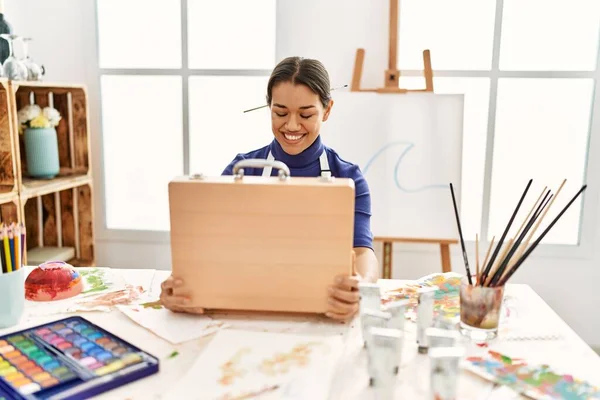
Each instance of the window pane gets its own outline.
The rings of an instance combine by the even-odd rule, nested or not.
[[[275,17],[276,11],[275,0],[250,1],[246,0],[222,0],[216,1],[188,0],[189,67],[200,69],[273,69],[275,58]]]
[[[172,76],[103,76],[101,81],[103,126],[103,142],[105,185],[106,222],[108,229],[158,230],[169,230],[168,183],[174,177],[183,173],[182,94],[181,78]]]
[[[600,21],[600,0],[565,0],[561,1],[535,0],[504,0],[500,60],[500,70],[595,70],[598,42],[598,32]]]
[[[268,77],[195,76],[190,78],[189,98],[190,102],[190,172],[211,175],[220,175],[238,153],[243,153],[263,147],[272,141],[270,109],[266,107],[246,113],[242,111],[266,104],[265,97]]]
[[[99,63],[101,68],[181,68],[181,13],[180,0],[97,0],[99,55]]]
[[[398,64],[400,69],[423,69],[422,51],[430,48],[433,69],[442,70],[487,70],[491,68],[495,9],[495,1],[467,0],[448,1],[444,0],[402,0],[400,4],[399,19]]]
[[[474,241],[476,233],[480,232],[482,204],[488,117],[490,82],[489,78],[444,78],[434,77],[434,92],[442,94],[465,94],[462,171],[461,194],[461,221],[463,233],[465,240]],[[400,77],[400,84],[401,88],[416,89],[424,88],[425,83],[423,78],[415,77]]]
[[[499,79],[491,193],[489,237],[494,235],[498,238],[502,233],[529,179],[535,180],[514,224],[514,235],[546,184],[555,194],[563,179],[568,180],[536,232],[536,238],[580,188],[583,183],[585,172],[589,125],[593,88],[593,79]],[[581,196],[561,218],[544,239],[543,243],[578,244],[581,203]]]

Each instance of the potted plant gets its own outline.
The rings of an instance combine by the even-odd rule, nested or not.
[[[41,179],[50,179],[58,175],[60,168],[59,164],[58,143],[56,129],[55,129],[61,119],[60,113],[55,109],[51,107],[42,108],[35,104],[31,104],[25,106],[18,111],[19,129],[20,134],[24,134],[24,140],[28,174],[31,177]]]

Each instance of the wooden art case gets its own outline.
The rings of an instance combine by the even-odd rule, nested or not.
[[[288,167],[280,161],[254,160],[241,160],[234,168],[233,176],[196,176],[175,178],[169,185],[171,251],[173,276],[183,278],[187,290],[191,291],[194,306],[211,309],[322,313],[327,309],[327,289],[337,274],[352,274],[352,259],[355,194],[354,182],[349,178],[290,177]],[[279,177],[244,176],[243,168],[268,166],[279,169]]]

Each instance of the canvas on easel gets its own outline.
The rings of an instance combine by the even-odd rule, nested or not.
[[[243,160],[234,167],[234,176],[179,177],[169,184],[172,274],[183,279],[192,298],[194,306],[212,309],[315,313],[324,313],[327,308],[327,289],[338,274],[352,274],[352,260],[355,193],[353,180],[343,178],[289,177],[289,169],[278,177],[243,176],[243,163],[283,164],[262,160]]]

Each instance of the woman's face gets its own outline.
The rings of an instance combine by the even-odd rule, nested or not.
[[[271,115],[272,121],[272,130],[275,137],[287,154],[296,155],[308,148],[315,140],[319,134],[322,122],[326,121],[334,101],[330,101],[328,108],[324,108],[318,95],[312,92],[307,86],[300,84],[295,85],[290,82],[281,82],[274,86],[272,90]]]

